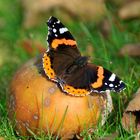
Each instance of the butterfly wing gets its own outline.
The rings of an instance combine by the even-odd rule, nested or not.
[[[121,92],[125,87],[125,85],[123,81],[115,74],[106,69],[101,66],[96,66],[92,64],[89,64],[88,66],[91,70],[92,68],[93,73],[97,72],[96,73],[96,77],[94,78],[93,76],[91,79],[92,83],[91,81],[90,87],[91,85],[91,90],[94,92],[101,93],[106,91],[107,90],[113,91],[116,92]]]
[[[74,38],[68,30],[58,19],[54,17],[50,17],[50,18],[47,23],[48,27],[48,39],[47,37],[48,45],[48,50],[45,54],[44,52],[43,63],[43,67],[45,72],[49,79],[53,81],[57,81],[57,77],[58,77],[64,73],[66,69],[70,66],[77,57],[81,56],[81,55],[77,47],[77,46],[76,42]]]
[[[99,93],[104,92],[107,90],[115,91],[118,92],[124,89],[125,85],[119,77],[118,77],[114,74],[100,66],[96,66],[92,64],[88,64],[82,67],[78,67],[77,65],[73,65],[73,63],[77,58],[81,57],[81,55],[77,47],[75,39],[73,37],[66,27],[56,18],[55,17],[51,17],[47,22],[48,26],[48,38],[47,40],[49,45],[48,50],[45,54],[44,52],[43,61],[43,67],[46,74],[50,80],[57,82],[60,84],[62,90],[65,92],[75,96],[82,96],[90,94],[91,92],[95,92]],[[67,70],[69,71],[71,72],[67,72]]]
[[[76,70],[69,74],[69,73],[67,74],[66,72],[63,76],[62,79],[60,79],[59,83],[60,85],[62,90],[67,93],[74,96],[84,96],[90,94],[90,78],[87,72],[88,71],[87,67],[80,67],[82,68],[77,68]],[[63,78],[63,81],[60,80],[62,80]]]
[[[49,49],[53,49],[55,50],[62,45],[66,47],[68,47],[77,48],[77,44],[74,38],[67,28],[56,18],[54,17],[50,17],[47,23],[48,27],[48,35],[47,40],[49,45]]]
[[[109,71],[101,66],[97,66],[92,64],[87,64],[87,66],[83,67],[80,69],[78,69],[74,72],[69,75],[67,75],[63,78],[64,82],[64,83],[61,84],[62,89],[66,92],[75,96],[83,96],[88,94],[92,92],[101,93],[106,91],[107,90],[118,92],[122,91],[125,87],[125,85],[123,81],[117,76],[113,73]]]

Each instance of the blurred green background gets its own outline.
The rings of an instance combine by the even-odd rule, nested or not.
[[[132,96],[136,91],[140,84],[140,19],[140,1],[122,0],[99,0],[101,1],[93,0],[94,1],[88,0],[86,1],[82,0],[69,2],[45,0],[12,0],[14,1],[6,0],[1,0],[0,3],[0,136],[13,139],[18,139],[14,132],[14,131],[7,118],[6,101],[8,94],[9,85],[13,75],[20,66],[29,59],[35,57],[44,52],[47,48],[46,38],[47,34],[47,27],[46,22],[51,15],[55,16],[61,20],[68,28],[78,42],[78,46],[82,54],[90,56],[93,63],[104,66],[120,76],[127,85],[127,89],[121,94],[112,94],[114,105],[114,109],[105,126],[93,135],[93,138],[106,138],[106,136],[111,135],[117,132],[116,139],[131,139],[135,138],[135,134],[126,132],[121,125],[121,121],[122,113]]]

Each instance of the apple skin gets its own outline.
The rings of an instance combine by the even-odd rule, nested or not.
[[[71,96],[61,91],[57,84],[49,80],[45,74],[42,68],[41,57],[39,57],[30,60],[21,67],[16,73],[13,78],[11,82],[8,103],[8,110],[9,118],[18,133],[23,136],[27,136],[31,135],[31,131],[36,134],[39,135],[42,129],[46,134],[59,135],[61,138],[72,137],[76,134],[78,134],[85,129],[96,128],[97,125],[106,108],[107,98],[99,94],[94,93],[91,95],[80,97]]]

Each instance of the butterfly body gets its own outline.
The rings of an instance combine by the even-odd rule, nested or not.
[[[91,92],[95,92],[99,93],[104,92],[108,90],[119,92],[125,88],[125,84],[113,73],[109,71],[101,66],[97,66],[88,62],[89,58],[89,57],[85,56],[81,56],[81,54],[77,47],[77,44],[75,40],[71,34],[68,30],[58,19],[54,17],[50,17],[50,18],[47,23],[48,25],[48,36],[47,40],[49,46],[47,51],[44,55],[42,59],[43,61],[43,68],[45,72],[45,73],[50,80],[53,81],[57,82],[61,88],[62,91],[75,96],[84,96],[90,94]]]

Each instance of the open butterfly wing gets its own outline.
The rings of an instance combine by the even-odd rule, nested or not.
[[[77,44],[74,38],[67,28],[56,18],[54,17],[50,17],[47,23],[48,27],[48,35],[47,40],[49,45],[49,49],[54,49],[54,50],[61,45],[66,45],[67,47],[69,46],[75,48],[76,48]]]
[[[90,92],[94,92],[101,93],[106,91],[107,90],[118,92],[119,92],[125,88],[125,84],[120,79],[120,78],[113,73],[104,68],[100,66],[97,66],[92,64],[88,64],[88,65],[79,69],[78,69],[74,72],[69,75],[65,75],[65,76],[63,79],[65,83],[61,85],[62,89],[64,86],[66,92],[73,95],[77,96],[81,96],[89,94]],[[83,89],[87,90],[82,94],[82,89]],[[80,94],[78,94],[78,90],[79,91],[81,90]],[[65,88],[68,87],[70,88]]]
[[[87,67],[81,67],[83,68],[78,68],[73,72],[69,74],[64,74],[61,78],[60,76],[60,81],[59,83],[63,91],[69,94],[76,96],[84,96],[90,94],[90,83],[89,78],[90,78],[87,73]]]
[[[78,53],[77,49],[72,48],[70,47],[66,48],[65,45],[63,48],[61,45],[60,49],[58,46],[58,51],[55,51],[47,52],[51,55],[49,56],[53,58],[51,58],[52,67],[57,75],[58,76],[62,75],[74,61],[76,58],[80,56],[80,53]]]
[[[88,64],[87,67],[88,70],[87,73],[90,80],[90,85],[92,93],[93,92],[101,93],[106,91],[107,90],[118,92],[119,92],[125,88],[125,85],[123,81],[121,80],[120,79],[118,76],[115,76],[117,75],[113,73],[106,69],[101,66],[97,66],[92,64]]]
[[[47,23],[48,27],[48,35],[47,40],[49,45],[48,48],[49,48],[47,52],[45,54],[44,52],[43,63],[43,67],[46,74],[50,80],[58,82],[57,81],[57,77],[61,75],[64,71],[75,59],[81,55],[77,47],[76,42],[74,38],[68,30],[58,19],[54,17],[50,17],[50,18]]]

